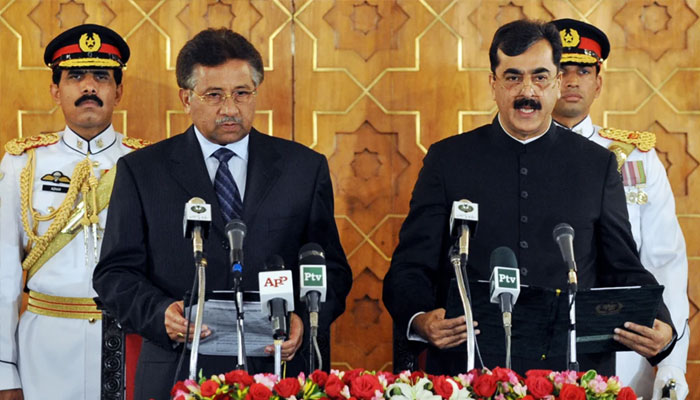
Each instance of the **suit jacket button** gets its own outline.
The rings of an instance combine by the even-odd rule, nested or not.
[[[528,247],[528,242],[526,241],[520,241],[519,246],[519,247],[523,249],[527,249]]]
[[[230,249],[229,244],[227,241],[222,241],[222,245],[223,249],[228,251]]]

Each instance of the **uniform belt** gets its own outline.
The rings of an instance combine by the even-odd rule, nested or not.
[[[86,319],[92,322],[102,319],[102,312],[98,310],[93,298],[62,297],[43,294],[30,290],[28,301],[27,310],[36,314],[55,317],[75,319]]]

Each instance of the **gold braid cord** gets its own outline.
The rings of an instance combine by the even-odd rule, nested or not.
[[[89,220],[93,220],[97,221],[99,213],[108,206],[116,174],[116,166],[114,166],[100,178],[95,190],[93,190],[90,197],[94,194],[95,200],[89,200],[97,203],[85,207],[91,207]],[[45,250],[34,264],[27,270],[27,279],[31,279],[47,261],[73,240],[80,230],[68,230],[68,232],[61,231],[56,236],[48,245]],[[81,224],[85,221],[81,219],[77,224]],[[69,217],[69,224],[72,218]]]
[[[89,190],[89,183],[90,177],[94,178],[91,161],[87,158],[78,163],[73,171],[70,185],[63,201],[57,209],[44,216],[40,215],[32,206],[33,190],[33,182],[35,174],[35,151],[31,148],[28,152],[28,160],[20,176],[21,216],[23,227],[29,238],[31,247],[27,249],[28,253],[22,263],[23,269],[29,270],[44,252],[49,244],[56,236],[68,221],[79,194],[84,185]],[[44,221],[53,219],[47,231],[40,237],[36,232],[38,221]],[[30,226],[30,214],[33,222]]]
[[[40,134],[25,138],[16,138],[9,141],[5,144],[5,151],[12,155],[20,155],[29,149],[51,145],[57,143],[60,139],[59,135],[55,133],[47,133],[45,134]]]
[[[637,131],[633,131],[611,128],[604,128],[599,131],[600,136],[606,138],[620,142],[635,145],[637,149],[643,152],[649,151],[655,146],[656,140],[655,134],[651,132]]]

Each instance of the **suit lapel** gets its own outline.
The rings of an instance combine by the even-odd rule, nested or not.
[[[250,223],[254,218],[261,204],[281,175],[281,165],[282,160],[281,156],[275,147],[273,141],[253,128],[250,133],[249,150],[249,157],[247,173],[247,179],[244,202],[243,218],[246,223]]]
[[[182,140],[174,147],[169,159],[170,165],[169,169],[175,181],[192,197],[199,197],[212,206],[212,226],[223,234],[224,232],[224,225],[222,215],[215,192],[204,162],[201,147],[196,138],[193,127],[192,126],[183,134]]]

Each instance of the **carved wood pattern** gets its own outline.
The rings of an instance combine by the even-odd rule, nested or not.
[[[700,124],[700,45],[700,4],[695,0],[631,0],[625,1],[569,0],[192,0],[0,0],[0,145],[13,137],[63,129],[63,117],[47,93],[51,75],[42,63],[43,48],[53,36],[75,24],[85,22],[104,23],[125,36],[133,51],[125,77],[125,93],[113,122],[119,131],[156,142],[184,130],[190,124],[178,100],[173,67],[178,50],[193,34],[208,26],[228,26],[250,38],[262,54],[266,68],[255,124],[261,131],[300,142],[325,154],[329,159],[336,201],[336,217],[344,247],[353,268],[355,283],[347,302],[347,311],[333,327],[333,361],[338,368],[391,369],[391,321],[381,302],[381,286],[425,151],[432,142],[490,121],[496,111],[488,85],[488,46],[497,26],[523,16],[544,19],[568,17],[587,20],[606,31],[612,43],[612,53],[603,70],[604,91],[591,112],[596,123],[620,128],[651,130],[658,134],[657,150],[667,170],[676,198],[678,215],[686,237],[690,266],[691,329],[700,330],[700,171],[700,138],[696,132]],[[692,398],[700,398],[700,342],[692,336],[688,369]]]

